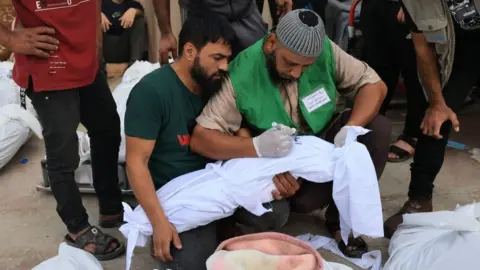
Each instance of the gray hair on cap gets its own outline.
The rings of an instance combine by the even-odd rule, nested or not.
[[[326,37],[324,24],[320,16],[316,13],[310,10],[304,9],[297,9],[286,14],[279,22],[275,31],[278,38],[283,45],[293,53],[306,57],[318,57],[321,53],[323,49],[325,37]]]

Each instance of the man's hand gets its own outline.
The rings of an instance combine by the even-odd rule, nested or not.
[[[283,157],[289,154],[293,146],[293,139],[291,136],[295,133],[295,129],[291,128],[281,125],[268,130],[253,139],[253,143],[258,157]]]
[[[128,29],[128,28],[132,27],[133,23],[134,23],[137,11],[135,8],[129,8],[123,15],[120,19],[121,25],[124,29]]]
[[[104,14],[102,11],[101,16],[101,26],[102,30],[104,33],[108,31],[110,28],[112,24]]]
[[[160,64],[168,64],[169,62],[169,53],[171,53],[173,58],[177,58],[178,54],[177,53],[177,41],[175,37],[172,33],[170,33],[166,35],[162,35],[161,39],[159,44]]]
[[[428,108],[426,112],[420,128],[422,129],[423,134],[434,137],[438,139],[442,139],[444,137],[440,133],[441,126],[447,121],[451,121],[453,129],[458,133],[460,129],[460,124],[456,114],[446,105],[442,104],[443,105],[432,105]]]
[[[277,16],[280,17],[281,17],[292,10],[293,3],[292,0],[276,0],[277,6]]]
[[[302,182],[302,178],[297,180],[288,172],[280,174],[279,174],[274,177],[273,180],[277,190],[275,190],[271,193],[276,200],[280,200],[288,198],[294,195],[300,188]]]
[[[178,249],[182,249],[182,246],[180,238],[174,226],[166,220],[162,223],[157,228],[153,228],[152,242],[153,244],[153,255],[158,259],[163,262],[169,262],[174,261],[170,251],[171,243]]]
[[[5,46],[6,48],[14,53],[37,56],[37,57],[48,58],[52,52],[58,50],[59,41],[52,36],[56,33],[54,29],[49,27],[36,27],[34,28],[21,28],[16,30],[12,32]]]

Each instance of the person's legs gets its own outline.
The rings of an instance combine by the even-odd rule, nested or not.
[[[312,0],[311,3],[314,11],[321,17],[325,24],[325,17],[326,19],[325,11],[328,0]]]
[[[82,202],[80,194],[74,178],[74,172],[77,168],[79,164],[78,147],[78,139],[76,131],[80,122],[80,99],[77,90],[66,90],[42,92],[34,92],[34,85],[30,84],[27,94],[31,99],[42,126],[46,152],[47,170],[52,192],[57,202],[57,211],[62,220],[70,233],[75,234],[89,227],[88,216]]]
[[[279,16],[277,14],[277,5],[275,0],[268,0],[268,3],[272,20],[272,26],[276,26],[277,25],[279,20]]]
[[[99,72],[93,83],[87,87],[84,87],[78,90],[80,101],[80,119],[83,124],[87,128],[91,147],[91,158],[93,177],[93,183],[99,202],[100,213],[102,216],[115,215],[123,214],[123,208],[121,204],[121,193],[118,182],[118,157],[120,142],[120,120],[116,110],[116,105],[107,83],[106,79],[103,73]]]
[[[364,40],[364,52],[365,62],[371,66],[378,74],[386,84],[388,89],[387,95],[380,110],[381,114],[385,115],[392,98],[396,90],[400,68],[399,58],[395,56],[403,51],[403,44],[405,44],[405,37],[407,33],[405,26],[401,26],[396,20],[396,14],[400,7],[398,3],[393,3],[382,0],[363,0],[360,18],[360,25]]]
[[[182,4],[181,5],[182,1],[179,1],[180,16],[181,20],[181,25],[183,25],[186,20],[188,15],[188,11],[186,7],[185,8]]]
[[[443,139],[436,139],[432,137],[421,134],[417,146],[417,150],[411,168],[411,182],[409,190],[409,198],[416,200],[423,200],[421,199],[431,200],[433,192],[433,183],[443,164],[445,151],[452,123],[448,122],[442,126],[441,131]],[[480,42],[471,42],[473,43],[457,44],[457,51],[452,73],[448,82],[443,91],[443,95],[447,105],[456,113],[461,108],[469,93],[480,76],[480,71],[477,66],[480,61],[480,52],[476,49],[480,46]]]
[[[121,35],[115,35],[103,34],[103,56],[106,63],[127,63],[130,58],[130,40],[128,31],[124,31]]]
[[[136,17],[134,22],[131,28],[127,30],[129,35],[130,55],[129,65],[133,64],[136,60],[141,60],[145,49],[146,29],[146,25],[145,18],[142,16]]]
[[[414,49],[413,42],[409,41],[404,48],[403,59],[401,68],[405,87],[406,85],[407,111],[403,132],[395,144],[391,146],[389,156],[389,162],[401,162],[407,160],[414,154],[416,143],[420,134],[420,127],[425,111],[428,106],[423,89],[419,81],[417,70],[415,50]]]
[[[265,0],[255,0],[257,7],[258,11],[262,14],[263,13],[264,1]]]
[[[425,97],[425,94],[419,80],[416,59],[415,50],[412,42],[405,47],[406,51],[404,55],[405,62],[402,65],[402,74],[407,91],[406,93],[407,99],[407,114],[405,120],[405,125],[403,130],[403,134],[412,138],[419,138],[421,131],[420,126],[428,104]]]
[[[434,186],[433,183],[443,164],[446,147],[451,127],[451,123],[447,122],[442,125],[441,131],[442,139],[436,139],[426,135],[420,134],[417,144],[413,162],[411,166],[411,180],[408,195],[409,199],[398,213],[386,220],[385,225],[385,235],[390,238],[403,221],[402,215],[406,213],[429,212],[433,210],[432,201],[433,190]],[[476,67],[480,61],[480,52],[476,49],[480,45],[480,41],[457,44],[455,56],[455,60],[450,78],[443,91],[443,95],[447,104],[454,112],[458,112],[472,88],[480,76],[480,70]]]
[[[248,227],[253,228],[255,232],[275,231],[279,229],[284,226],[287,222],[289,217],[290,209],[289,204],[286,200],[274,201],[263,205],[268,209],[272,209],[272,212],[268,212],[261,216],[256,216],[243,208],[239,208],[234,215],[234,220],[239,223]]]
[[[174,261],[170,263],[159,263],[159,270],[205,270],[206,266],[205,262],[207,261],[208,257],[212,255],[218,245],[217,236],[217,229],[216,222],[209,223],[210,224],[187,231],[179,234],[182,245],[182,250],[177,250],[172,245],[171,252]]]
[[[248,16],[232,22],[231,25],[235,32],[236,36],[236,40],[232,46],[232,53],[231,60],[239,53],[263,38],[267,32],[267,28],[262,16],[258,10],[255,7]]]

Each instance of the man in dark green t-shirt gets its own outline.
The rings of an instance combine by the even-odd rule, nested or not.
[[[136,85],[129,96],[125,118],[125,134],[133,139],[138,138],[148,140],[153,147],[148,164],[149,169],[155,188],[158,189],[175,177],[197,170],[203,169],[208,161],[206,158],[190,152],[189,147],[190,134],[189,129],[190,123],[199,113],[204,106],[204,101],[200,95],[190,91],[177,75],[174,66],[167,65],[149,74]]]
[[[174,178],[187,173],[204,168],[209,160],[190,151],[190,135],[196,123],[195,119],[199,115],[209,98],[220,89],[222,80],[228,68],[227,60],[231,53],[231,43],[234,38],[233,31],[225,19],[214,14],[203,17],[189,16],[180,33],[179,40],[180,58],[170,65],[166,65],[144,77],[133,89],[128,99],[125,117],[126,151],[126,159],[129,181],[137,199],[147,214],[153,229],[153,254],[162,262],[159,269],[173,269],[203,270],[207,259],[215,250],[221,239],[217,239],[217,227],[221,229],[226,226],[217,226],[217,222],[178,234],[173,225],[169,223],[157,197],[155,191]],[[276,229],[284,224],[287,216],[283,214],[283,209],[278,209],[272,202],[272,211],[258,218],[243,209],[237,211],[233,220],[252,227],[256,231],[262,231]],[[223,222],[229,225],[233,222]]]

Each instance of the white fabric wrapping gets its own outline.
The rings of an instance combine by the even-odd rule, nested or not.
[[[10,161],[24,143],[25,144],[31,136],[31,129],[39,138],[43,138],[41,134],[42,130],[40,124],[36,118],[36,113],[32,108],[30,100],[27,97],[27,110],[22,109],[20,106],[20,87],[13,81],[12,76],[13,63],[9,62],[0,62],[0,169]]]
[[[455,211],[441,211],[430,213],[407,214],[403,216],[403,222],[399,227],[390,242],[389,251],[390,257],[383,270],[450,270],[454,269],[469,270],[480,270],[480,203],[458,207]]]
[[[19,104],[8,104],[0,108],[0,169],[8,163],[13,157],[24,143],[30,138],[31,134],[30,130],[35,131],[33,132],[42,140],[42,130],[40,124],[33,114],[30,112],[21,108]]]
[[[346,257],[343,253],[338,247],[338,245],[334,239],[318,235],[306,234],[302,234],[304,235],[297,236],[297,238],[308,243],[317,250],[321,248],[329,251],[336,255],[353,263],[359,267],[363,269],[376,270],[381,270],[382,259],[382,255],[380,250],[376,250],[370,251],[362,255],[362,258],[354,258]]]
[[[58,255],[45,261],[38,265],[31,270],[103,270],[103,268],[98,260],[91,254],[81,249],[76,248],[72,247],[65,243],[61,243],[58,251]]]
[[[261,205],[273,200],[271,193],[275,188],[272,178],[279,173],[290,172],[295,178],[302,177],[309,181],[320,183],[333,181],[333,196],[341,217],[342,236],[348,239],[348,233],[353,232],[354,235],[367,235],[371,237],[383,237],[383,223],[381,203],[376,175],[369,153],[364,145],[356,142],[356,137],[369,131],[360,127],[350,127],[344,148],[336,148],[331,144],[316,137],[310,136],[297,137],[292,152],[284,158],[246,158],[208,164],[205,169],[193,172],[176,178],[157,191],[157,195],[168,219],[180,233],[232,215],[238,207],[243,207],[252,213],[259,216],[269,211]],[[119,228],[127,239],[127,269],[130,269],[131,259],[135,246],[145,246],[152,233],[152,227],[143,209],[139,206],[133,210],[124,202],[124,219],[127,223]]]

